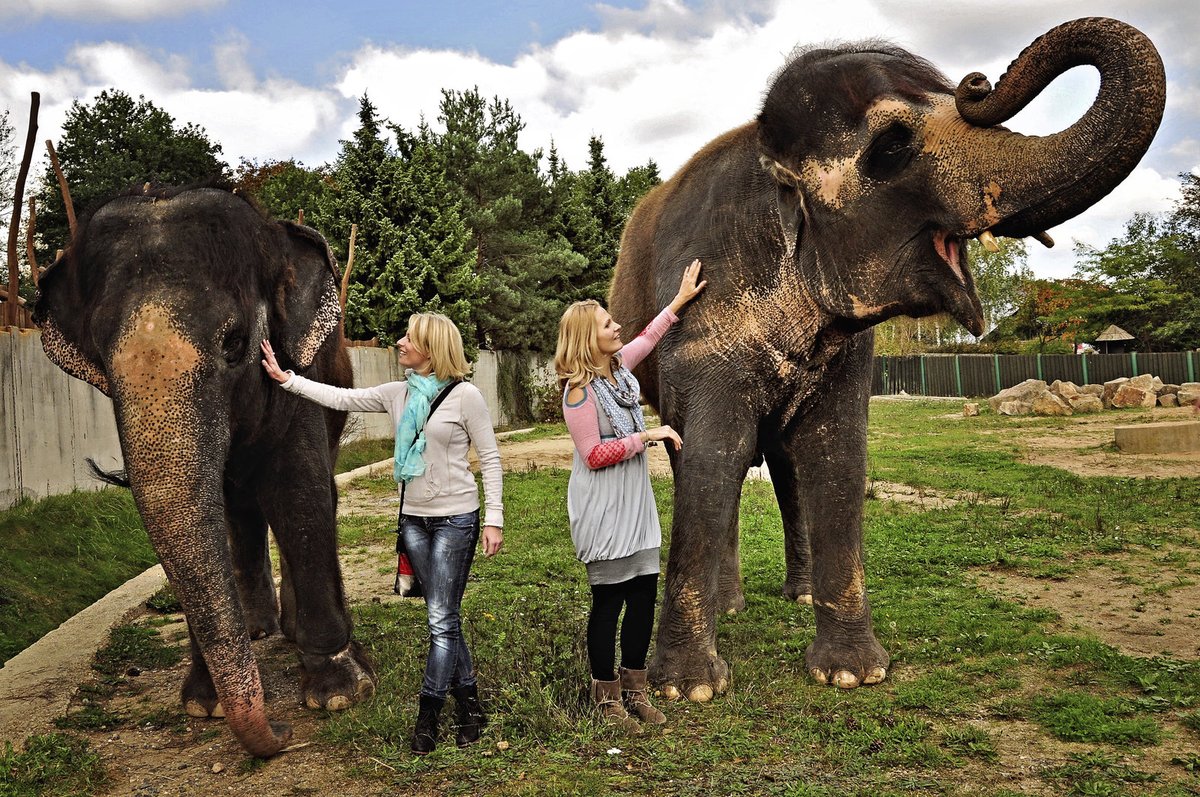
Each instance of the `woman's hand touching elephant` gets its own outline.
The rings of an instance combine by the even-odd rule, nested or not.
[[[281,384],[287,382],[292,376],[291,372],[280,369],[271,345],[268,340],[264,339],[261,343],[260,347],[263,353],[262,366],[269,376],[275,381]]]
[[[681,450],[682,442],[679,434],[668,425],[661,426],[638,433],[643,437],[643,444],[650,445],[657,441],[666,440],[677,451]]]
[[[673,314],[678,315],[684,306],[698,295],[705,288],[707,281],[698,281],[702,262],[696,258],[684,271],[678,292],[669,306]]]

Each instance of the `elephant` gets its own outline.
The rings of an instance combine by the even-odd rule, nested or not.
[[[223,717],[244,748],[254,756],[269,757],[288,745],[291,727],[268,719],[251,639],[281,632],[297,646],[301,667],[301,700],[310,708],[342,709],[375,693],[375,671],[367,655],[354,640],[337,557],[333,465],[346,417],[274,388],[259,365],[259,342],[269,337],[276,345],[283,366],[335,385],[350,386],[353,374],[344,344],[333,254],[319,232],[296,223],[271,221],[246,198],[215,184],[190,187],[143,186],[97,206],[80,224],[67,250],[43,275],[34,315],[47,356],[68,374],[88,382],[112,399],[123,456],[127,482],[154,548],[186,615],[192,662],[181,689],[188,715]],[[277,598],[268,545],[268,525],[279,548],[282,580]]]
[[[674,513],[651,677],[669,697],[705,702],[730,687],[732,671],[716,645],[716,617],[745,607],[739,562],[737,507],[748,468],[766,460],[784,526],[784,596],[813,606],[816,633],[804,656],[805,671],[818,682],[848,689],[885,680],[891,659],[874,634],[865,582],[863,540],[868,402],[871,390],[873,326],[892,317],[948,313],[976,336],[984,323],[965,248],[969,238],[996,247],[995,236],[1033,237],[1050,246],[1047,229],[1080,213],[1106,195],[1133,170],[1157,131],[1164,105],[1166,76],[1156,49],[1141,32],[1115,19],[1087,18],[1062,24],[1037,39],[1016,58],[994,88],[980,72],[969,75],[955,88],[930,62],[880,40],[796,50],[769,84],[756,119],[707,143],[672,177],[641,199],[625,226],[609,295],[609,311],[628,330],[642,329],[666,303],[690,260],[701,258],[708,289],[637,370],[646,399],[686,443],[673,453]],[[1097,99],[1078,121],[1052,136],[1024,136],[1001,126],[1067,68],[1095,65],[1102,79]]]

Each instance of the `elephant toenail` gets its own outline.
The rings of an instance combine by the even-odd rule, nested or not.
[[[201,704],[197,701],[193,700],[188,700],[185,704],[185,711],[189,716],[199,718],[206,718],[210,716],[209,711]]]
[[[351,702],[349,698],[343,695],[335,695],[329,699],[326,705],[326,708],[331,711],[339,711],[344,710],[350,706]]]
[[[322,708],[320,703],[315,696],[309,695],[305,701],[305,705],[310,709],[316,710]]]
[[[225,713],[222,705],[218,702],[213,709],[210,716],[214,718],[225,718]]]
[[[688,700],[692,702],[703,703],[711,701],[714,695],[712,687],[708,685],[699,685],[692,688],[688,693]]]
[[[716,692],[721,693],[725,692],[728,688],[730,684],[729,678],[723,677],[718,680],[716,687]]]
[[[858,678],[847,670],[840,670],[834,675],[833,682],[836,687],[843,689],[849,689],[856,688],[860,683]]]
[[[669,700],[679,700],[681,696],[679,689],[676,686],[669,684],[662,686],[662,695]]]
[[[798,604],[811,605],[813,604],[813,598],[811,594],[802,594],[796,597],[796,601]]]
[[[819,683],[824,684],[828,683],[828,677],[823,669],[814,667],[815,668],[810,669],[810,674],[813,679]]]
[[[364,698],[372,696],[375,692],[375,684],[369,679],[364,678],[358,682],[356,689],[356,695],[360,698]]]
[[[870,670],[863,682],[865,684],[877,684],[885,680],[887,672],[885,668],[877,666]]]

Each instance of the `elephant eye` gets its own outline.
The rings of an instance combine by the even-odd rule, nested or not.
[[[913,132],[902,124],[894,123],[881,132],[869,146],[863,158],[863,173],[869,178],[881,181],[894,178],[909,165],[916,153],[913,147]]]
[[[241,329],[235,328],[226,332],[222,340],[221,346],[223,356],[227,364],[234,365],[241,361],[246,349],[246,337],[244,333]]]

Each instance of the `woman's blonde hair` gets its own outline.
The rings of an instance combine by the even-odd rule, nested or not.
[[[407,333],[410,343],[430,357],[433,372],[439,380],[450,379],[461,379],[469,373],[470,367],[465,355],[461,332],[450,318],[439,313],[415,313],[410,317]]]
[[[595,300],[577,301],[569,306],[561,317],[554,362],[555,369],[561,386],[565,385],[568,389],[582,386],[603,375],[606,364],[606,356],[601,352],[596,327],[596,311],[602,306]]]

